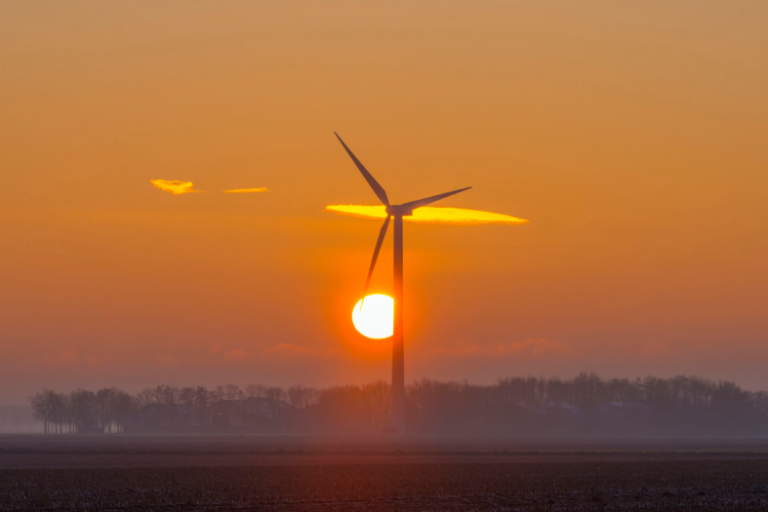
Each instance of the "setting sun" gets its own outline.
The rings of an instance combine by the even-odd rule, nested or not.
[[[354,326],[363,336],[374,339],[384,339],[392,336],[393,330],[394,300],[389,296],[382,294],[373,294],[365,297],[364,303],[362,299],[356,303],[352,313],[352,318]]]

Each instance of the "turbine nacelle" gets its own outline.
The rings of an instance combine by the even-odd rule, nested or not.
[[[391,205],[386,207],[386,211],[389,216],[412,216],[414,208],[403,205]]]

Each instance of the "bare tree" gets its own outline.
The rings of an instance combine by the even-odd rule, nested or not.
[[[76,432],[82,431],[83,427],[96,424],[96,410],[95,405],[96,401],[96,397],[94,393],[86,390],[78,389],[70,393],[69,397],[72,414],[72,421]]]
[[[321,392],[319,389],[312,387],[305,389],[305,407],[312,407],[318,404],[319,399]]]
[[[50,396],[51,404],[51,421],[53,424],[55,430],[59,433],[64,433],[64,426],[69,424],[71,419],[71,412],[68,398],[62,394],[54,393]]]
[[[174,405],[180,402],[179,401],[180,391],[178,387],[174,387],[165,385],[167,386],[157,386],[163,388],[160,392],[160,398],[159,403],[170,405]]]
[[[361,386],[351,385],[337,386],[323,390],[319,398],[318,406],[331,428],[338,431],[380,431],[389,427],[391,415],[391,389],[387,383],[381,381]],[[451,387],[461,387],[461,384],[449,383]]]
[[[135,400],[137,407],[141,408],[154,403],[154,389],[150,388],[146,388],[135,396]]]
[[[226,394],[224,386],[220,385],[217,385],[215,389],[210,392],[211,400],[212,402],[216,402],[220,400],[224,400]]]
[[[166,385],[158,385],[154,390],[155,402],[164,406],[161,410],[163,414],[171,425],[176,425],[178,420],[177,411],[177,405],[179,402],[180,392],[179,388]]]
[[[111,433],[114,416],[112,408],[114,404],[114,395],[117,389],[113,388],[104,388],[96,392],[96,398],[95,403],[97,415],[97,420],[102,427],[106,427],[109,433]]]
[[[314,405],[317,401],[319,394],[318,389],[306,387],[299,385],[290,387],[287,391],[287,398],[289,403],[296,408],[301,409]]]
[[[263,397],[266,389],[265,385],[257,384],[248,384],[245,390],[247,397],[251,397],[255,398],[259,397]]]
[[[195,397],[195,388],[191,387],[184,387],[180,389],[179,397],[179,401],[190,409],[194,407]]]
[[[280,387],[267,387],[264,393],[264,397],[268,402],[271,414],[273,418],[277,416],[281,405],[281,402],[285,399],[286,395],[285,391]]]
[[[111,408],[117,432],[121,432],[123,430],[125,421],[136,409],[136,403],[129,393],[121,390],[115,390],[111,398],[112,399]]]
[[[764,391],[760,391],[756,392],[751,392],[750,395],[754,410],[764,415],[768,415],[768,392]]]
[[[237,400],[244,399],[245,395],[241,389],[237,385],[233,384],[227,384],[223,390],[223,399],[228,400]]]
[[[200,386],[196,386],[194,394],[194,405],[199,409],[203,409],[208,406],[211,400],[210,394],[207,388]]]
[[[53,390],[45,389],[41,392],[39,392],[29,398],[33,413],[34,418],[44,423],[44,433],[48,434],[50,422],[51,422],[54,409],[54,403],[53,398],[56,394]]]

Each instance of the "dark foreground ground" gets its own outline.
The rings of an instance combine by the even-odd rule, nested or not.
[[[280,438],[240,437],[0,436],[0,510],[203,510],[352,511],[553,510],[768,510],[768,439],[660,440],[532,440],[524,441],[408,440]]]

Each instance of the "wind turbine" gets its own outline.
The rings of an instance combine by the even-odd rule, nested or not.
[[[391,205],[384,189],[355,156],[335,131],[334,133],[378,198],[386,207],[387,216],[380,231],[366,281],[363,296],[364,300],[375,266],[384,239],[391,219],[394,218],[394,320],[392,342],[392,428],[396,434],[403,434],[405,430],[405,388],[404,365],[403,294],[403,217],[412,215],[414,210],[472,188],[468,187],[398,205]]]

